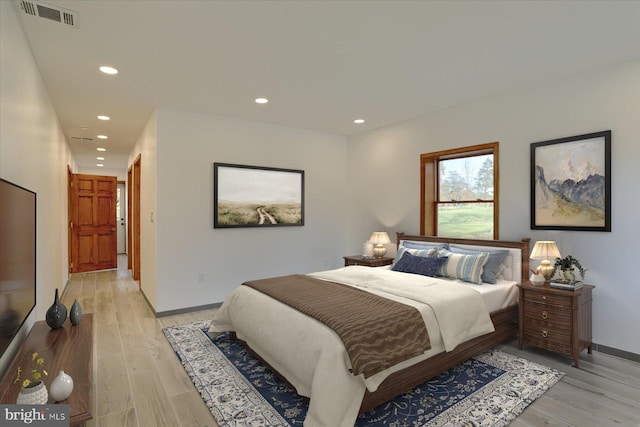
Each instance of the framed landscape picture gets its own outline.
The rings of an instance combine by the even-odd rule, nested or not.
[[[531,144],[531,229],[593,231],[611,231],[611,130],[546,141]]]
[[[259,227],[300,226],[304,225],[304,170],[298,170],[222,163],[214,163],[214,228]]]

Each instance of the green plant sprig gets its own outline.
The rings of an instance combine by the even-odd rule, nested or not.
[[[554,269],[552,275],[553,276],[556,272],[558,268],[565,270],[572,270],[574,267],[578,269],[581,279],[584,279],[585,274],[587,270],[583,267],[577,259],[570,255],[563,258],[556,258],[554,265]]]

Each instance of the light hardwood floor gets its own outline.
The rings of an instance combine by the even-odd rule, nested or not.
[[[104,427],[138,426],[142,427],[165,426],[177,427],[218,426],[207,409],[162,333],[163,327],[212,318],[214,310],[207,310],[156,319],[126,267],[126,257],[119,257],[119,270],[72,275],[62,300],[68,308],[77,297],[85,313],[94,312],[95,357],[94,376],[94,418],[86,425]],[[569,358],[528,347],[520,352],[515,341],[501,346],[502,350],[566,372],[565,377],[531,405],[510,425],[515,427],[551,425],[584,427],[617,426],[640,427],[640,364],[596,352],[590,355],[583,352],[580,358],[580,369],[571,368]]]
[[[138,282],[133,280],[126,268],[126,257],[119,256],[119,270],[72,275],[63,296],[63,302],[68,308],[76,297],[85,313],[94,312],[94,400],[93,419],[86,426],[114,427],[135,426],[145,427],[160,426],[175,427],[218,426],[164,337],[162,327],[212,318],[213,310],[208,310],[156,319],[139,289]]]

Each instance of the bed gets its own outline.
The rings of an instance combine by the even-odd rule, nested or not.
[[[513,337],[517,330],[517,283],[528,279],[529,239],[518,241],[495,241],[428,237],[397,233],[397,239],[400,258],[406,252],[415,254],[427,247],[444,246],[440,251],[453,251],[464,254],[498,252],[505,254],[499,265],[494,265],[496,284],[470,284],[461,280],[433,278],[396,271],[391,266],[375,268],[356,266],[308,274],[313,278],[346,284],[415,307],[423,318],[431,340],[431,348],[420,355],[410,358],[371,376],[353,375],[350,371],[352,367],[343,343],[333,330],[324,324],[248,286],[239,286],[223,304],[213,319],[209,332],[213,334],[229,331],[295,388],[299,394],[309,398],[309,408],[304,426],[353,426],[356,416],[381,404],[479,353]],[[473,298],[474,302],[454,303],[451,312],[445,311],[443,317],[460,318],[452,342],[447,331],[449,324],[439,317],[443,311],[432,304],[396,291],[424,285],[437,289],[459,289],[466,298]],[[448,252],[450,259],[461,257]]]

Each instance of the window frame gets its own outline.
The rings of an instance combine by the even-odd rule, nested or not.
[[[493,240],[499,240],[499,142],[488,143],[422,154],[420,156],[421,197],[420,206],[420,235],[438,236],[438,221],[437,213],[439,204],[458,203],[489,203],[491,200],[473,201],[440,201],[439,192],[440,184],[439,161],[472,157],[485,154],[493,154],[493,172],[494,184],[493,211]]]

